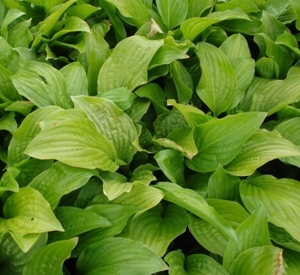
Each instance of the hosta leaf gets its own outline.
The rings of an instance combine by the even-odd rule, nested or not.
[[[98,79],[98,93],[101,94],[107,91],[122,87],[132,90],[138,86],[147,83],[147,69],[150,62],[156,52],[163,44],[163,40],[149,40],[144,37],[138,36],[132,36],[125,39],[118,43],[111,55],[105,62],[100,71]]]
[[[171,30],[182,23],[185,19],[187,15],[188,11],[188,0],[157,0],[157,3],[156,1],[158,11],[164,24]]]
[[[230,240],[229,241],[225,251],[223,261],[223,265],[229,270],[230,267],[235,258],[241,253],[246,250],[253,247],[257,247],[271,244],[270,239],[268,227],[268,214],[264,206],[260,204],[250,217],[244,220],[235,230],[238,238],[238,242],[234,242]]]
[[[66,12],[67,15],[70,16],[78,17],[84,20],[86,19],[96,12],[102,8],[94,6],[93,6],[89,4],[83,3],[79,4],[78,4],[75,6],[70,7]]]
[[[47,234],[41,234],[32,247],[26,252],[22,251],[21,249],[12,237],[11,233],[6,232],[1,234],[0,235],[0,262],[1,274],[6,275],[16,274],[17,275],[21,275],[23,271],[25,265],[27,261],[35,251],[39,249],[45,245],[47,240]]]
[[[1,36],[7,40],[8,36],[8,25],[10,24],[17,19],[25,14],[25,13],[17,9],[9,9],[3,21],[2,23],[1,21],[1,26],[0,30]]]
[[[242,275],[263,274],[276,274],[281,275],[285,274],[284,266],[283,264],[282,249],[276,247],[270,246],[262,246],[260,247],[254,247],[246,250],[237,256],[234,261],[229,271],[233,275],[239,275],[244,274]]]
[[[299,89],[300,81],[298,75],[294,75],[289,77],[284,80],[276,80],[269,83],[263,86],[259,87],[259,89],[254,93],[250,110],[257,111],[268,112],[268,116],[278,111],[289,104],[296,102],[300,100],[300,94]]]
[[[239,8],[245,12],[248,13],[255,13],[260,11],[254,2],[250,0],[232,0],[228,2],[221,2],[215,6],[216,11],[220,11],[231,10],[235,8]]]
[[[82,110],[87,113],[88,117],[95,122],[95,124],[102,134],[113,143],[116,150],[118,159],[126,163],[129,163],[136,151],[136,148],[132,144],[137,138],[138,133],[136,128],[131,118],[125,113],[120,109],[112,102],[103,98],[97,97],[90,97],[82,96],[80,97],[73,97],[72,99],[75,105],[75,108]]]
[[[121,15],[132,20],[133,25],[140,27],[145,23],[150,20],[150,17],[149,12],[147,8],[143,3],[142,1],[136,0],[128,0],[125,2],[121,0],[107,0],[108,2],[112,4],[120,11]]]
[[[114,161],[115,159],[115,150],[110,141],[105,138],[105,136],[100,133],[93,122],[87,119],[79,118],[71,118],[69,119],[55,123],[38,134],[30,143],[25,150],[25,154],[41,159],[56,159],[71,166],[82,168],[93,169],[98,168],[104,170],[115,171],[118,167]]]
[[[214,208],[208,205],[204,198],[195,191],[190,189],[183,188],[178,185],[174,183],[164,182],[156,184],[156,188],[160,189],[165,193],[164,199],[184,208],[192,213],[197,216],[203,219],[217,228],[226,236],[231,239],[236,240],[236,237],[234,231],[227,221],[226,221],[216,212]]]
[[[197,88],[197,93],[203,102],[213,111],[216,116],[220,115],[222,112],[226,111],[231,107],[237,86],[237,78],[234,70],[228,58],[221,50],[210,44],[205,42],[201,42],[197,44],[196,54],[200,60],[200,64],[202,72],[201,78]]]
[[[88,95],[88,82],[86,74],[83,66],[78,62],[73,62],[63,67],[60,71],[64,77],[66,82],[66,87],[68,95],[72,96],[81,95]]]
[[[0,119],[0,130],[5,130],[13,134],[14,132],[17,128],[17,124],[14,118],[15,114],[13,112],[9,112],[8,114],[3,115]]]
[[[157,153],[154,157],[160,168],[168,179],[172,182],[173,182],[180,185],[184,185],[185,181],[184,176],[184,162],[183,157],[180,152],[174,150],[168,149],[164,150],[162,150]]]
[[[295,251],[285,249],[283,253],[284,260],[286,264],[286,274],[289,275],[298,274],[300,271],[300,263],[299,261],[300,253]]]
[[[67,194],[79,188],[85,184],[92,176],[97,174],[96,171],[72,167],[59,162],[55,162],[50,168],[40,174],[32,180],[28,186],[33,188],[39,191],[45,198],[50,204],[52,209],[55,209],[59,202],[62,196]]]
[[[184,254],[180,250],[176,250],[171,252],[165,256],[164,260],[168,263],[170,267],[169,274],[172,275],[180,275],[178,274],[185,275],[229,275],[229,273],[216,261],[213,258],[203,254],[192,254],[185,258]]]
[[[21,97],[14,86],[10,77],[13,74],[6,68],[7,66],[6,64],[5,66],[1,64],[2,62],[1,58],[0,56],[0,99],[5,102],[9,102],[19,100],[21,100]],[[2,56],[4,56],[4,53],[1,51],[4,47],[5,54],[6,55],[10,55],[6,52],[9,51],[3,44],[2,38],[0,36],[0,48],[1,46],[0,54]],[[7,47],[9,47],[8,44]]]
[[[51,231],[64,231],[60,223],[55,216],[51,209],[49,204],[39,192],[29,187],[24,187],[19,190],[19,192],[13,194],[9,197],[4,205],[3,210],[4,215],[5,219],[0,220],[0,231],[2,232],[8,230],[13,232],[22,236],[27,234],[34,233],[41,233]]]
[[[190,220],[189,229],[192,234],[197,241],[206,249],[211,252],[218,255],[223,256],[229,239],[221,230],[207,221],[199,218],[193,215],[190,215]],[[208,199],[207,202],[210,206],[214,207],[218,214],[222,216],[234,229],[248,217],[249,215],[243,207],[239,204],[235,202],[231,201],[222,200],[214,199]]]
[[[211,8],[214,4],[214,0],[188,0],[189,5],[188,10],[188,18],[193,17],[199,17],[203,12],[209,8]]]
[[[71,252],[77,244],[78,238],[74,238],[72,239],[59,241],[54,243],[49,244],[35,252],[27,262],[26,262],[23,273],[25,275],[29,275],[38,273],[47,274],[64,274],[62,270],[63,264],[66,259],[70,258]]]
[[[264,205],[268,212],[269,216],[269,221],[277,226],[282,227],[297,240],[300,241],[299,226],[300,216],[297,210],[299,207],[299,182],[295,180],[283,178],[284,179],[278,179],[270,175],[264,175],[242,182],[240,186],[240,191],[242,199],[247,209],[252,213],[261,202]]]
[[[98,274],[100,273],[109,275],[116,274],[130,274],[134,275],[151,274],[168,269],[167,265],[151,250],[148,247],[137,241],[118,237],[113,238],[109,238],[89,246],[79,257],[77,262],[78,274]]]
[[[300,5],[298,1],[296,0],[291,0],[287,1],[289,2],[292,8],[295,13],[297,18],[296,22],[296,26],[299,31],[300,29]]]
[[[254,134],[262,123],[265,117],[265,113],[258,113],[251,112],[247,113],[243,113],[235,115],[230,115],[220,119],[214,119],[195,127],[194,132],[195,143],[198,149],[198,154],[192,159],[186,161],[188,167],[193,170],[200,172],[210,172],[215,171],[219,164],[224,165],[228,164],[239,152],[247,139]]]
[[[166,252],[168,247],[173,240],[178,236],[184,233],[189,222],[189,218],[184,209],[173,204],[168,205],[165,210],[160,203],[159,205],[145,212],[133,220],[131,224],[130,231],[130,238],[139,241],[147,246],[153,250],[158,256],[162,257]]]
[[[59,106],[63,108],[70,108],[71,106],[70,100],[66,88],[66,84],[65,80],[60,72],[53,67],[48,64],[34,61],[31,61],[24,64],[17,72],[17,73],[11,76],[12,81],[18,92],[20,94],[27,98],[37,106],[42,107],[50,105],[55,105]]]
[[[208,198],[219,199],[236,200],[239,196],[239,189],[240,179],[237,177],[232,175],[225,170],[222,166],[218,166],[216,170],[211,176],[208,183],[207,194]]]
[[[257,168],[270,161],[274,159],[279,158],[293,156],[299,156],[300,152],[296,146],[291,142],[285,138],[281,137],[279,133],[275,131],[269,132],[266,130],[258,130],[253,136],[249,138],[241,149],[238,155],[225,168],[230,174],[238,176],[248,176],[254,173]]]
[[[51,232],[49,235],[49,242],[52,242],[60,240],[66,240],[73,237],[96,228],[103,227],[107,227],[111,225],[111,224],[108,220],[94,212],[90,210],[75,207],[67,206],[58,206],[54,212],[57,218],[61,223],[65,231],[63,232]]]
[[[15,179],[18,175],[20,171],[17,169],[13,167],[9,167],[6,172],[4,172],[1,178],[0,183],[0,194],[5,191],[19,192],[19,187],[18,183]]]
[[[95,243],[110,237],[113,237],[122,232],[127,223],[128,219],[138,211],[138,208],[131,206],[124,206],[116,204],[96,204],[98,205],[93,205],[86,208],[86,210],[92,211],[102,216],[112,223],[112,225],[108,227],[103,227],[94,229],[80,235],[78,244],[72,253],[74,257],[78,257],[81,252],[91,245]]]

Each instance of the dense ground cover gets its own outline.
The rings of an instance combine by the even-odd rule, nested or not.
[[[300,49],[300,6],[298,0],[156,0],[68,0],[27,0],[0,0],[0,166],[2,171],[0,185],[0,275],[34,274],[136,274],[207,275],[300,274],[300,104]]]

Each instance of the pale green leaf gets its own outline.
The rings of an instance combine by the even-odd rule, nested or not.
[[[8,56],[10,55],[9,51],[12,50],[5,47],[10,47],[1,42],[3,42],[8,43],[4,40],[1,39],[3,39],[0,35],[0,99],[5,102],[9,102],[13,101],[20,100],[22,99],[20,95],[18,93],[15,87],[12,82],[11,78],[9,77],[13,74],[7,69],[7,65],[5,65],[6,61],[5,59],[10,57]]]
[[[32,157],[42,159],[55,159],[71,166],[82,168],[93,169],[98,168],[103,170],[114,171],[119,167],[115,162],[116,157],[115,149],[110,141],[102,134],[98,130],[93,122],[88,119],[74,117],[66,120],[57,121],[38,134],[30,143],[27,147],[24,153]]]
[[[158,11],[164,24],[171,30],[182,23],[185,19],[187,17],[188,9],[188,0],[157,0],[156,2]]]
[[[5,191],[19,192],[19,187],[18,183],[15,178],[17,177],[20,171],[17,169],[13,167],[8,167],[6,172],[4,172],[1,178],[0,183],[0,194]]]
[[[222,231],[215,226],[205,220],[199,218],[193,215],[190,215],[190,220],[189,229],[192,234],[197,241],[206,249],[211,252],[218,255],[223,256],[229,239]],[[243,207],[239,204],[237,202],[217,199],[207,199],[207,203],[211,206],[214,207],[218,214],[226,220],[234,229],[244,221],[249,215]]]
[[[45,198],[50,204],[52,209],[55,209],[59,202],[62,196],[67,194],[85,185],[88,180],[93,176],[97,174],[96,171],[85,169],[80,168],[76,167],[76,168],[69,166],[59,162],[55,162],[50,168],[45,171],[41,173],[32,180],[28,186],[33,188],[39,191]]]
[[[222,51],[211,44],[205,42],[201,42],[197,44],[196,54],[200,61],[200,65],[202,72],[201,78],[197,88],[197,93],[203,102],[214,112],[215,116],[217,116],[226,111],[231,107],[237,86],[237,78],[234,70],[228,58]]]
[[[8,36],[7,41],[14,47],[20,47],[29,48],[30,44],[33,39],[33,36],[29,29],[31,25],[31,19],[29,19],[21,22],[8,31]]]
[[[133,220],[130,227],[130,238],[139,241],[147,246],[153,250],[158,256],[162,257],[166,252],[170,244],[175,238],[184,233],[189,222],[189,218],[184,209],[173,204],[168,205],[164,210],[163,207],[160,203],[159,205],[145,212]]]
[[[252,215],[243,221],[235,230],[238,238],[238,242],[234,242],[230,239],[225,251],[223,260],[223,264],[226,268],[228,270],[236,257],[244,251],[250,248],[254,247],[258,247],[266,245],[271,245],[268,227],[268,214],[265,207],[260,203],[257,208]]]
[[[230,239],[236,240],[235,232],[228,222],[219,215],[214,208],[208,205],[204,198],[195,191],[190,189],[183,188],[178,185],[174,183],[164,182],[156,184],[156,188],[160,189],[165,193],[164,199],[184,208],[199,217],[211,224],[220,230],[224,235]]]
[[[239,275],[244,274],[242,275],[265,274],[273,274],[284,275],[285,271],[284,266],[282,254],[282,249],[272,246],[261,246],[259,247],[254,247],[244,251],[236,257],[229,271],[231,275]]]
[[[223,166],[227,164],[234,159],[241,149],[246,140],[255,133],[262,123],[265,117],[265,113],[258,113],[250,112],[248,113],[242,113],[234,115],[229,115],[221,119],[214,119],[195,127],[194,132],[195,143],[199,152],[193,159],[186,161],[187,166],[191,169],[200,172],[214,172],[220,164]]]
[[[188,5],[189,3],[188,10],[188,18],[193,17],[200,17],[201,14],[210,8],[212,8],[214,4],[214,0],[188,0]]]
[[[144,275],[151,274],[168,269],[168,266],[151,250],[148,247],[137,241],[118,237],[113,238],[109,238],[89,246],[78,258],[77,265],[78,274],[105,274],[109,275],[118,274]]]
[[[180,152],[173,150],[169,149],[165,149],[167,150],[162,150],[157,153],[154,157],[160,168],[168,179],[172,182],[180,185],[183,186],[185,182],[184,175],[184,161],[183,157]]]
[[[74,238],[72,239],[59,241],[54,243],[49,244],[35,252],[31,257],[26,263],[22,274],[26,275],[39,274],[51,275],[56,274],[64,274],[62,268],[63,268],[63,264],[66,259],[70,258],[71,252],[74,248],[78,242],[78,238]]]
[[[263,175],[248,180],[241,183],[240,188],[241,197],[247,209],[252,213],[261,202],[264,205],[268,212],[269,216],[268,220],[277,226],[282,227],[292,236],[298,241],[300,241],[299,226],[300,216],[298,211],[299,205],[299,182],[295,180],[286,178],[278,179],[270,175]]]
[[[122,16],[128,18],[133,22],[129,22],[133,25],[140,27],[145,23],[150,20],[150,17],[149,12],[147,8],[142,1],[138,0],[128,0],[124,1],[120,0],[107,0],[108,2],[112,4],[118,9]]]
[[[54,242],[60,240],[66,240],[96,228],[103,227],[109,227],[111,224],[107,219],[90,210],[69,206],[58,206],[54,212],[57,218],[61,223],[64,229],[64,232],[50,232],[48,242]]]
[[[67,15],[70,16],[78,17],[84,20],[85,20],[95,13],[101,9],[100,7],[94,6],[90,4],[84,3],[79,3],[75,6],[73,6],[69,8],[66,12]]]
[[[100,71],[98,79],[98,92],[100,95],[105,92],[111,90],[122,87],[132,90],[138,86],[146,83],[148,78],[147,75],[147,69],[150,62],[156,52],[163,44],[163,40],[149,40],[144,37],[138,36],[131,36],[118,43],[111,55],[105,62]]]
[[[213,258],[203,254],[194,254],[190,255],[185,258],[184,254],[179,250],[169,252],[164,259],[170,266],[169,274],[172,275],[228,275],[230,274],[216,261]]]
[[[16,9],[9,9],[6,14],[5,18],[4,19],[2,23],[1,21],[1,26],[0,30],[1,36],[7,40],[8,38],[8,32],[9,34],[8,28],[9,24],[10,24],[17,19],[25,14],[25,13],[20,10]]]
[[[66,82],[61,73],[53,67],[48,64],[40,62],[35,61],[31,61],[24,64],[17,72],[17,73],[11,76],[12,81],[18,92],[20,94],[24,96],[31,101],[38,107],[42,107],[50,105],[55,105],[59,106],[63,108],[70,108],[71,104],[70,99],[67,93]]]
[[[66,83],[66,89],[69,96],[84,95],[88,95],[88,82],[86,74],[84,68],[81,63],[77,62],[73,62],[63,67],[60,71],[63,76],[64,76]]]
[[[49,204],[42,195],[36,190],[32,188],[28,187],[24,187],[19,190],[19,192],[13,194],[9,197],[4,205],[3,210],[4,215],[5,219],[0,219],[0,232],[4,231],[9,230],[13,232],[22,236],[33,233],[41,233],[51,231],[63,231],[62,226],[53,213]]]
[[[256,13],[260,11],[253,1],[249,0],[232,0],[228,2],[221,2],[217,4],[216,3],[215,9],[216,11],[220,11],[231,10],[235,8],[239,8],[245,12],[246,13]]]
[[[75,108],[82,110],[87,113],[88,116],[95,124],[104,137],[106,137],[109,141],[113,143],[117,153],[117,158],[123,162],[128,163],[131,161],[137,149],[133,146],[133,142],[137,139],[138,132],[131,118],[114,104],[112,101],[103,98],[97,97],[92,97],[82,96],[80,97],[73,97],[72,99],[75,105]]]
[[[29,115],[29,114],[34,106],[30,101],[19,100],[12,103],[5,108],[5,110],[15,112],[20,113],[25,116]]]
[[[5,130],[13,134],[14,132],[17,128],[18,127],[16,122],[14,118],[15,116],[16,115],[12,112],[8,112],[10,113],[3,115],[0,119],[0,130]]]
[[[269,132],[266,130],[259,130],[249,138],[243,146],[238,154],[225,168],[230,174],[238,176],[248,176],[254,173],[256,169],[260,167],[266,163],[274,159],[285,157],[295,156],[299,156],[300,152],[296,145],[284,138],[276,131]]]

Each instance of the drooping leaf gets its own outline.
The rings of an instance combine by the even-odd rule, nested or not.
[[[194,128],[194,133],[195,143],[198,149],[198,154],[192,159],[185,162],[190,169],[200,172],[213,172],[220,164],[224,166],[234,159],[235,157],[240,151],[243,145],[248,138],[254,134],[262,123],[265,117],[265,113],[259,113],[250,112],[226,116],[226,118],[211,120]]]
[[[216,212],[214,208],[208,205],[204,198],[199,195],[196,191],[189,189],[180,187],[180,186],[174,183],[165,182],[161,182],[156,184],[156,188],[161,189],[164,193],[164,199],[184,208],[192,213],[197,216],[203,219],[217,228],[226,236],[231,239],[236,240],[236,237],[234,231],[227,221],[226,221]]]
[[[64,274],[62,269],[64,261],[71,256],[71,252],[77,244],[78,238],[74,238],[72,239],[59,241],[54,243],[49,244],[35,252],[27,262],[26,262],[23,273],[25,275],[29,275],[37,273],[48,274]]]
[[[123,40],[117,45],[109,58],[105,62],[100,71],[98,79],[98,92],[100,95],[105,92],[111,90],[122,87],[132,90],[138,86],[147,83],[147,68],[152,58],[158,49],[162,46],[163,42],[162,40],[149,40],[144,37],[138,36],[133,36]]]
[[[221,50],[210,44],[205,42],[201,42],[197,44],[196,54],[200,60],[200,64],[202,72],[201,78],[197,88],[197,93],[201,99],[213,112],[217,116],[226,111],[232,106],[237,86],[237,78],[234,70],[228,58]]]
[[[40,174],[32,180],[28,186],[33,188],[39,191],[45,198],[50,204],[52,209],[56,208],[62,196],[67,194],[79,188],[85,184],[92,176],[97,174],[96,171],[72,167],[59,162],[55,162],[50,168]]]
[[[118,168],[117,164],[114,162],[116,158],[115,153],[115,149],[110,141],[102,134],[98,130],[93,122],[89,119],[77,118],[72,118],[62,121],[57,121],[37,135],[30,143],[25,150],[25,154],[29,155],[35,158],[44,159],[56,159],[68,165],[81,168],[92,169],[98,168],[103,170],[114,171]]]
[[[203,254],[192,254],[185,258],[184,254],[179,250],[169,252],[164,259],[170,266],[169,275],[175,275],[179,274],[184,275],[227,275],[229,274],[224,267],[217,262],[213,258]]]
[[[130,274],[134,275],[151,274],[168,269],[167,265],[151,250],[148,247],[137,241],[118,237],[113,238],[109,238],[89,246],[78,258],[77,265],[78,274],[89,274],[104,273],[109,275],[116,274]]]
[[[290,275],[299,273],[300,271],[300,266],[299,259],[300,255],[299,252],[294,251],[285,249],[283,253],[284,260],[286,264],[286,274]]]
[[[162,257],[166,252],[171,242],[178,236],[184,233],[189,222],[188,216],[184,210],[176,205],[172,204],[168,205],[165,210],[160,203],[159,205],[145,212],[133,220],[130,227],[130,238],[139,241],[147,246],[153,250],[158,256]]]
[[[4,215],[5,219],[1,219],[0,224],[0,233],[8,230],[20,235],[23,236],[27,234],[48,232],[49,231],[64,231],[60,223],[55,216],[51,209],[49,204],[42,195],[36,190],[32,188],[28,187],[24,187],[17,192],[13,194],[9,197],[4,205],[3,210]]]
[[[268,220],[277,226],[282,227],[297,240],[300,240],[299,232],[298,228],[299,228],[298,210],[299,198],[299,182],[295,180],[286,178],[278,179],[270,175],[262,175],[248,180],[241,183],[240,188],[241,197],[246,207],[250,212],[254,212],[259,203],[263,204],[267,210],[269,215]]]
[[[136,151],[136,149],[133,145],[133,143],[137,138],[137,131],[135,126],[133,122],[129,116],[120,109],[112,102],[103,98],[97,97],[91,97],[81,96],[79,97],[73,97],[72,99],[75,105],[75,108],[82,110],[87,113],[88,117],[93,121],[99,130],[107,139],[111,141],[116,149],[117,154],[117,158],[126,163],[129,163]]]
[[[296,26],[299,31],[300,29],[300,5],[298,1],[294,0],[290,0],[288,1],[296,15],[297,19],[296,22]]]
[[[225,168],[227,171],[233,175],[240,176],[248,176],[254,173],[257,168],[270,161],[277,158],[287,157],[294,156],[299,156],[300,152],[296,145],[284,138],[276,131],[269,132],[266,130],[259,130],[249,138],[243,146],[238,154]]]

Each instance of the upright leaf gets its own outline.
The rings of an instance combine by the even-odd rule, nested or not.
[[[201,42],[197,44],[197,48],[195,52],[199,59],[202,72],[201,78],[197,88],[197,93],[201,99],[214,113],[217,116],[224,112],[228,110],[232,104],[234,97],[237,85],[237,78],[235,73],[230,62],[226,56],[221,50],[210,44],[205,42]]]
[[[194,135],[195,143],[198,149],[198,154],[192,159],[186,161],[187,166],[194,171],[203,172],[213,172],[220,164],[224,166],[234,159],[241,149],[246,140],[255,133],[262,123],[265,117],[265,113],[259,113],[249,112],[247,113],[242,113],[235,115],[230,115],[220,119],[213,119],[194,128]]]
[[[97,274],[101,273],[110,275],[115,274],[122,274],[143,275],[151,274],[168,269],[167,265],[151,250],[148,247],[137,241],[118,237],[113,238],[109,238],[89,246],[79,257],[77,262],[78,274]]]
[[[268,220],[277,226],[282,227],[297,240],[300,241],[299,227],[300,215],[297,210],[299,207],[299,188],[300,190],[299,182],[295,180],[286,178],[278,179],[270,175],[262,175],[243,182],[240,186],[240,191],[242,199],[248,210],[253,213],[259,204],[262,203],[268,211]]]
[[[98,93],[101,94],[107,91],[122,87],[132,90],[138,86],[147,83],[147,68],[152,58],[158,49],[162,46],[163,42],[162,40],[148,40],[147,38],[139,36],[131,36],[118,43],[111,55],[105,62],[100,71],[98,79]]]

